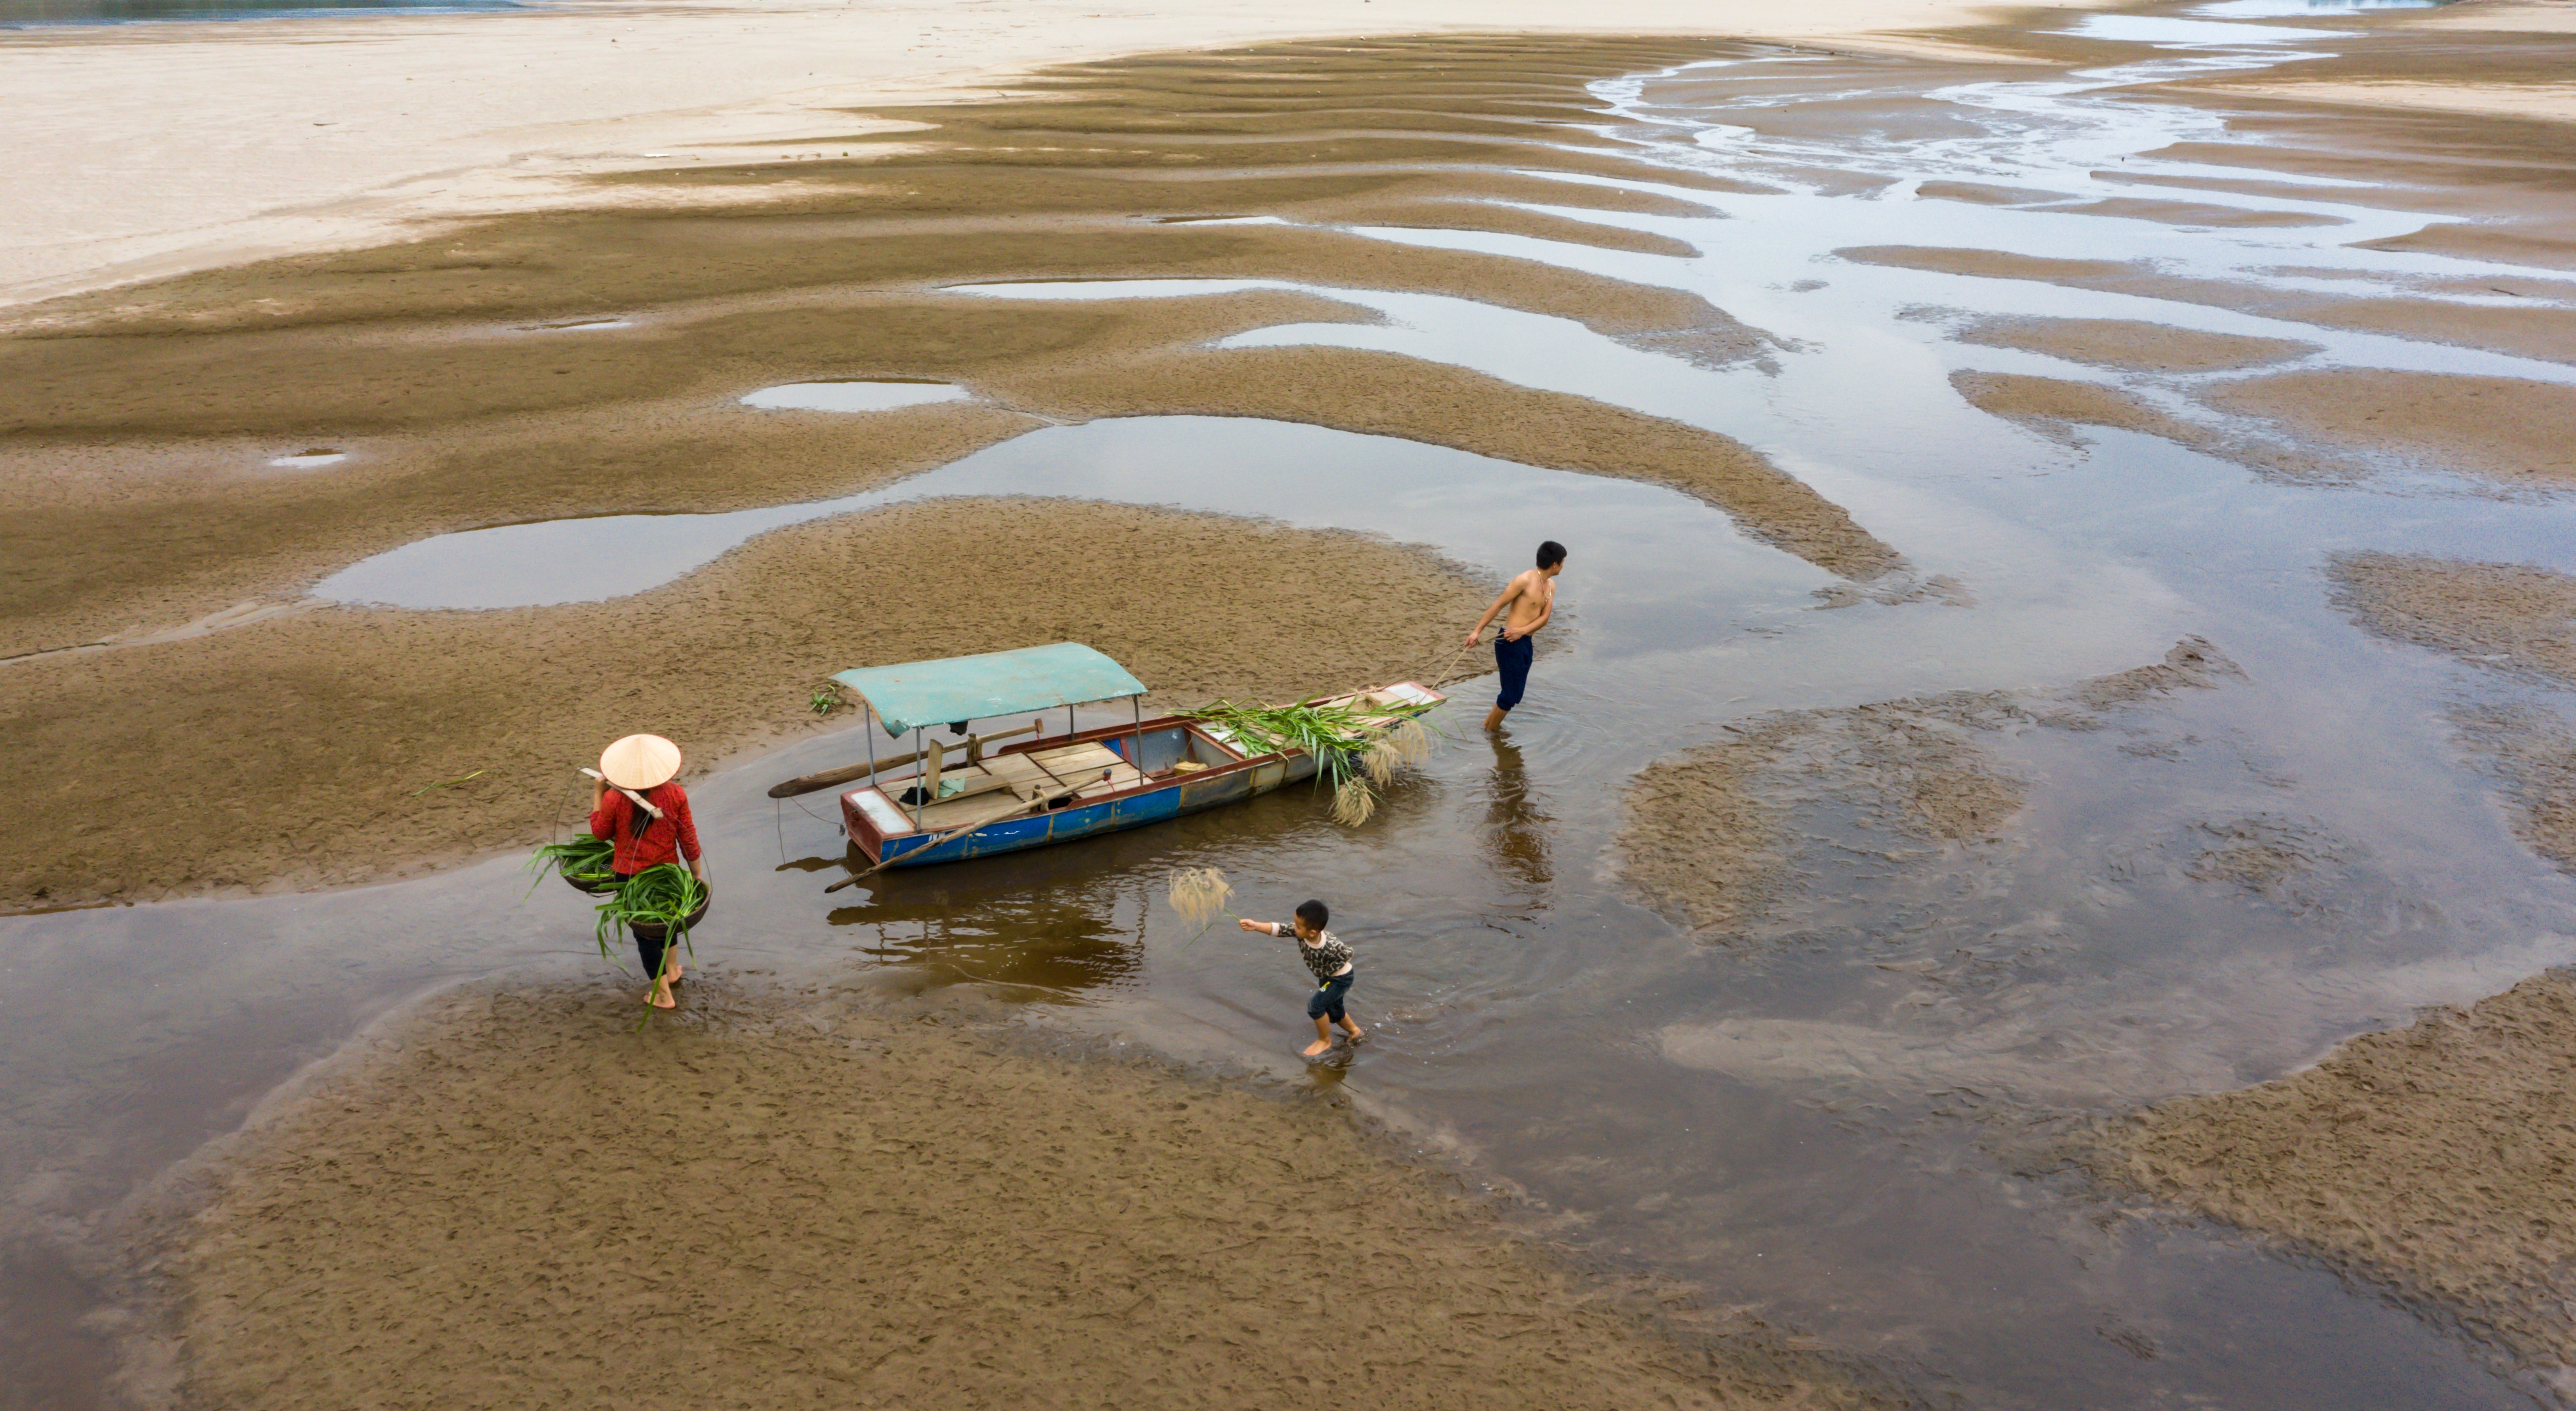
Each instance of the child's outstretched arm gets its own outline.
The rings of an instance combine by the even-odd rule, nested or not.
[[[1276,923],[1263,922],[1240,918],[1238,925],[1242,930],[1270,935],[1274,938],[1288,933],[1288,929]]]

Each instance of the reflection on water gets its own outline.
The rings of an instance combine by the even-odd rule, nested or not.
[[[1545,797],[1531,786],[1521,748],[1499,730],[1486,735],[1495,761],[1487,792],[1485,847],[1500,882],[1526,891],[1531,905],[1543,904],[1554,880],[1549,840],[1553,818],[1545,811]]]
[[[1349,345],[1444,359],[1728,431],[1830,495],[1922,569],[1965,582],[1974,602],[1821,603],[1826,578],[1681,494],[1375,438],[1247,419],[1137,418],[1033,433],[883,494],[1054,493],[1265,514],[1400,536],[1499,571],[1551,536],[1576,551],[1561,590],[1571,627],[1502,738],[1473,734],[1478,686],[1462,687],[1449,744],[1363,829],[1338,829],[1297,789],[1165,825],[822,893],[845,847],[830,813],[763,797],[772,780],[851,762],[853,736],[814,739],[692,789],[725,904],[700,937],[699,984],[909,988],[994,981],[1066,1023],[1181,1055],[1302,1075],[1304,973],[1277,947],[1171,915],[1161,889],[1177,867],[1223,867],[1247,916],[1323,896],[1362,960],[1354,1007],[1378,1038],[1339,1079],[1350,1094],[1562,1212],[1564,1237],[1902,1367],[1980,1407],[2506,1406],[2524,1394],[2411,1315],[2211,1231],[2116,1219],[2002,1158],[2080,1109],[2268,1076],[2416,1004],[2469,999],[2576,953],[2576,890],[2521,848],[2439,721],[2465,679],[2430,655],[2366,639],[2330,605],[2317,564],[2359,547],[2576,566],[2576,506],[2269,482],[2161,441],[2104,430],[2078,451],[1975,412],[1949,386],[1961,368],[2107,380],[2099,368],[1952,341],[1926,309],[2125,318],[2319,343],[2326,362],[2569,380],[2568,367],[2159,299],[1835,260],[1833,250],[1892,242],[2142,261],[2258,287],[2396,287],[2500,266],[2362,247],[2422,226],[2351,180],[2302,178],[2297,198],[2248,195],[2158,148],[2231,139],[2215,117],[2118,97],[2123,81],[2257,62],[2234,51],[1918,94],[1903,69],[1769,53],[1601,86],[1604,130],[1750,190],[1667,189],[1708,215],[1569,214],[1646,229],[1703,253],[1680,259],[1465,232],[1375,230],[1382,240],[1491,250],[1695,290],[1779,340],[1767,361],[1714,369],[1613,343],[1576,324],[1434,297],[1336,290],[1385,322],[1266,328],[1234,341]],[[366,891],[0,919],[0,1187],[11,1232],[92,1213],[395,995],[454,976],[591,974],[584,904],[503,861]],[[1950,691],[2047,691],[2156,660],[2186,633],[2210,637],[2245,675],[2095,713],[2086,729],[2002,719],[1972,743],[2030,789],[2025,811],[1996,843],[1928,843],[1885,828],[1842,789],[1854,765],[1824,753],[1781,801],[1794,885],[1740,934],[1696,938],[1632,901],[1616,870],[1626,780],[1765,711],[1829,711]],[[456,586],[488,570],[512,602],[634,591],[816,506],[729,517],[623,517],[432,541],[375,562],[364,598],[471,606]],[[2126,193],[2124,166],[2173,199],[2329,213],[2335,228],[2186,231],[2143,220],[1916,199],[1932,177],[2034,188],[2079,204]],[[2316,864],[2280,886],[2247,886],[2203,864],[2213,838],[2292,839]],[[1912,145],[1873,140],[1876,101],[1939,105],[1946,135]],[[1721,116],[1811,101],[1822,115],[1781,135]],[[1209,284],[1076,287],[1079,297],[1183,296]],[[660,575],[621,586],[598,568],[604,543]],[[1025,285],[973,297],[1067,297]]]

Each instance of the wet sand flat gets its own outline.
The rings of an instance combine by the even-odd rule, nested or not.
[[[1105,504],[935,502],[782,530],[664,588],[597,605],[442,614],[301,606],[320,573],[430,533],[586,513],[760,506],[881,486],[1056,421],[1166,413],[1288,418],[1652,486],[1557,485],[1699,533],[1656,584],[1623,559],[1660,524],[1578,545],[1581,628],[1505,736],[1428,767],[1373,833],[1311,827],[1293,799],[1215,830],[1101,841],[820,912],[811,883],[841,846],[825,821],[730,808],[728,874],[746,951],[814,975],[957,973],[1141,1040],[1267,1054],[1271,1015],[1233,956],[1167,945],[1154,895],[1175,853],[1239,867],[1270,895],[1331,888],[1382,933],[1384,1027],[1356,1082],[1513,1179],[1551,1182],[1564,1236],[1830,1336],[1993,1405],[2486,1403],[2452,1376],[2467,1354],[2383,1308],[2197,1236],[2124,1244],[1975,1149],[1966,1127],[2268,1077],[2384,1013],[2383,996],[2478,995],[2549,963],[2550,907],[2460,758],[2420,759],[2423,687],[2324,605],[2323,554],[2416,532],[2545,534],[2540,497],[2432,496],[2376,520],[2355,500],[2079,426],[2123,427],[2277,470],[2172,410],[2175,391],[2369,326],[2444,346],[2373,357],[2563,356],[2554,297],[2407,283],[2312,212],[2229,207],[2199,164],[2406,183],[2390,202],[2494,219],[2438,238],[2489,255],[2545,244],[2555,153],[2416,113],[2352,126],[2265,99],[2246,143],[2179,116],[2135,156],[2209,183],[2197,196],[1987,157],[2032,147],[1922,96],[2075,65],[2122,59],[2099,41],[1992,33],[1928,66],[1674,38],[1455,36],[1159,55],[1052,70],[976,103],[854,103],[822,142],[592,179],[578,208],[445,228],[368,252],[300,256],[16,310],[0,358],[19,385],[0,466],[18,548],[4,627],[35,648],[253,602],[300,610],[188,641],[45,658],[0,670],[0,706],[37,729],[45,863],[95,899],[381,877],[535,837],[579,796],[565,763],[637,725],[679,733],[699,761],[811,731],[802,697],[831,668],[1081,635],[1170,693],[1280,696],[1447,661],[1488,577],[1390,543]],[[1165,1238],[1127,1187],[1044,1183],[1078,1158],[1182,1189],[1159,1204],[1258,1231],[1242,1124],[1165,1129],[1166,1091],[1078,1065],[1063,1083],[888,1010],[787,1015],[733,996],[645,1036],[623,1032],[632,997],[545,989],[388,1035],[381,1063],[245,1141],[179,1273],[187,1374],[211,1397],[326,1405],[426,1345],[424,1401],[497,1399],[490,1348],[556,1356],[528,1373],[659,1398],[719,1360],[919,1403],[931,1378],[1026,1402],[1055,1370],[1143,1364],[1311,1381],[1350,1294],[1279,1254],[1276,1302],[1227,1270],[1272,1251]],[[1643,1388],[1842,1403],[1833,1381],[1752,1344],[1631,1379],[1624,1334],[1459,1255],[1376,1331],[1449,1379],[1371,1365],[1417,1405],[1512,1381],[1543,1325],[1590,1348],[1527,1376],[1556,1402]],[[175,914],[222,938],[310,910],[306,955],[403,951],[445,877],[375,893],[14,919],[33,973],[66,974]],[[1516,316],[1486,341],[1621,369],[1588,397],[1336,297],[1333,288],[1448,295]],[[2081,187],[2090,214],[1905,198],[1888,131],[1968,143],[1947,171]],[[1394,1186],[1338,1183],[1361,1157],[1286,1158],[1307,1233],[1337,1219],[1371,1252],[1434,1248],[1437,1221],[1365,1225]],[[971,400],[864,419],[743,409],[758,386],[843,376],[954,380]],[[1251,278],[1295,285],[1066,305],[944,292],[953,283]],[[178,774],[241,806],[184,859],[127,806]],[[1445,486],[1427,508],[1522,548],[1550,509]],[[919,562],[924,541],[1006,545],[953,583],[853,582],[853,563]],[[479,915],[458,967],[559,960],[547,924]],[[2081,119],[2206,101],[2046,101],[2050,152],[2106,162]],[[2419,834],[2356,811],[2329,736],[2364,747]],[[2262,434],[2295,466],[2350,454],[2330,430],[2283,413]],[[944,1321],[1009,1337],[988,1303],[1040,1310],[1008,1356],[942,1339]],[[868,1207],[867,1161],[921,1162],[922,1197]],[[2101,384],[1981,370],[2037,351],[2105,368]],[[2209,651],[2102,677],[2207,624],[2250,669]],[[882,1293],[850,1287],[874,1245],[919,1257]],[[2425,431],[2434,466],[2493,432],[2457,418]],[[667,1225],[708,1279],[664,1278],[650,1251]],[[411,1237],[404,1206],[441,1211],[460,1257]],[[711,1106],[620,1104],[637,1073]],[[972,1155],[955,1167],[886,1135],[910,1124]],[[1676,757],[1729,722],[1771,737]],[[309,472],[266,465],[304,447],[350,454]],[[537,1310],[472,1272],[508,1260]],[[2007,308],[2026,316],[1998,336],[1943,337]],[[1487,1338],[1502,1305],[1539,1314],[1527,1334]],[[2253,374],[2298,406],[2347,395]],[[1176,1311],[1146,1269],[1200,1292]]]
[[[1990,841],[2010,831],[2031,787],[1987,751],[1984,738],[2009,727],[2101,728],[2092,712],[2114,710],[2181,689],[2207,689],[2242,672],[2209,642],[2194,638],[2177,644],[2161,662],[2083,682],[2059,692],[1963,693],[1826,711],[1781,713],[1730,727],[1725,740],[1653,761],[1627,781],[1618,847],[1622,871],[1654,905],[1687,925],[1704,943],[1735,944],[1757,929],[1768,903],[1796,886],[1797,863],[1815,840],[1800,838],[1790,823],[1791,808],[1800,798],[1830,793],[1892,835],[1940,844]]]
[[[0,671],[0,699],[17,727],[44,846],[17,850],[6,892],[19,907],[282,885],[328,885],[401,874],[578,826],[587,802],[565,771],[605,739],[649,727],[679,741],[701,770],[744,748],[832,727],[806,710],[807,695],[833,670],[1078,639],[1121,659],[1168,705],[1196,705],[1221,695],[1281,700],[1435,673],[1489,589],[1483,579],[1427,553],[1356,535],[1293,530],[1214,516],[1049,500],[930,500],[775,532],[671,587],[603,603],[480,613],[321,608],[190,641],[49,659]],[[147,797],[176,771],[224,805],[200,814],[184,849],[142,822],[110,826],[106,799]],[[885,572],[867,566],[935,562],[963,546],[977,551],[973,573]]]
[[[2288,340],[2231,336],[2130,320],[2021,318],[1982,320],[1961,334],[1960,341],[2032,351],[2087,364],[2145,372],[2198,372],[2254,366],[2300,357],[2315,351],[2314,346]]]
[[[1011,102],[881,110],[918,127],[897,144],[854,138],[851,159],[694,172],[693,182],[759,198],[725,215],[617,208],[520,217],[360,254],[281,260],[32,307],[0,349],[0,364],[25,392],[0,419],[0,477],[28,502],[9,518],[0,647],[28,652],[191,621],[256,596],[291,595],[320,572],[416,536],[524,517],[709,508],[847,492],[1049,420],[1162,411],[1281,415],[1673,483],[1736,514],[1748,530],[1846,576],[1881,575],[1900,557],[1866,526],[1723,433],[1470,378],[1428,361],[1285,349],[1189,357],[1210,342],[1287,317],[1353,319],[1361,314],[1278,292],[1029,307],[931,293],[924,287],[1030,278],[1272,278],[1466,296],[1711,362],[1757,355],[1760,336],[1690,292],[1480,251],[1414,248],[1333,228],[1334,224],[1418,220],[1424,198],[1525,191],[1545,176],[1552,207],[1615,218],[1661,199],[1587,178],[1696,180],[1636,162],[1589,132],[1590,80],[1710,52],[1703,42],[1453,40],[1438,50],[1455,77],[1427,92],[1391,78],[1427,41],[1252,51],[1207,61],[1158,55],[1076,69]],[[991,402],[905,413],[888,432],[815,417],[786,423],[746,413],[731,400],[760,386],[823,376],[931,376],[990,393]],[[631,333],[528,332],[533,323],[653,309]],[[351,454],[326,474],[268,475],[266,460],[317,446]],[[1498,205],[1454,200],[1453,228],[1474,231]],[[1219,225],[1141,219],[1211,214],[1302,223]]]
[[[2565,1118],[2576,1093],[2566,1056],[2576,1037],[2576,981],[2553,971],[2468,1007],[2428,1014],[2406,1028],[2357,1038],[2311,1069],[2260,1087],[2162,1103],[2111,1129],[2098,1153],[2080,1158],[2106,1180],[2194,1208],[2246,1229],[2264,1232],[2394,1287],[2546,1369],[2576,1364],[2576,1318],[2569,1315],[2571,1230],[2576,1230],[2576,1134]]]
[[[2223,385],[2210,391],[2210,400],[2223,408],[2284,423],[2301,435],[2353,453],[2475,473],[2511,484],[2563,483],[2576,478],[2576,387],[2509,379],[2345,370],[2314,373],[2284,372]]]
[[[1358,1400],[1381,1407],[1855,1407],[1879,1404],[1819,1356],[1644,1319],[1653,1302],[1614,1300],[1496,1222],[1495,1210],[1364,1139],[1341,1104],[1046,1053],[917,1013],[852,1012],[844,1003],[730,998],[632,1033],[632,997],[579,989],[461,993],[437,1000],[245,1137],[206,1183],[167,1270],[177,1357],[152,1373],[192,1405],[279,1409],[374,1405],[626,1407],[849,1405],[1188,1407]]]
[[[595,175],[687,162],[799,161],[832,154],[855,126],[849,110],[897,98],[945,101],[1023,88],[1044,65],[1177,48],[1445,32],[1723,34],[1791,40],[1974,22],[1988,6],[1874,0],[1791,14],[1747,3],[1677,7],[1668,0],[1615,0],[1574,10],[1527,1],[1375,0],[1364,8],[1297,14],[1235,0],[1019,6],[1006,13],[877,0],[862,7],[720,2],[675,10],[331,17],[280,25],[175,24],[20,31],[0,46],[0,125],[27,138],[0,194],[0,299],[20,299],[151,278],[278,253],[379,243],[427,222],[560,205]],[[87,177],[105,164],[134,176],[107,188]]]

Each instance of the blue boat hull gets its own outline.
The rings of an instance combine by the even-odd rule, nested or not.
[[[986,825],[962,836],[939,842],[935,833],[901,836],[886,840],[889,868],[940,864],[1060,843],[1160,822],[1253,797],[1287,784],[1313,778],[1316,766],[1312,757],[1301,755],[1273,764],[1226,770],[1202,779],[1177,780],[1161,788]]]

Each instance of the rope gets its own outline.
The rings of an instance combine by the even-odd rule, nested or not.
[[[1451,673],[1465,656],[1478,643],[1468,642],[1462,644],[1439,670],[1426,679],[1424,683],[1436,688],[1444,681],[1448,679]]]

